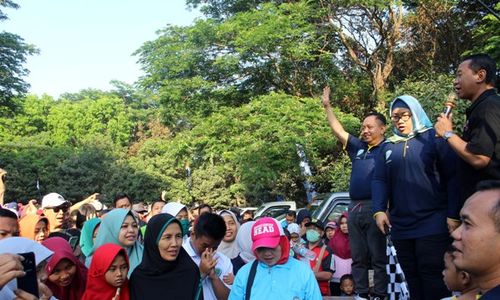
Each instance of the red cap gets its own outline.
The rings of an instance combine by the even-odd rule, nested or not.
[[[257,220],[252,227],[252,242],[253,240],[252,250],[254,251],[258,248],[262,247],[271,248],[275,248],[279,245],[280,241],[280,236],[284,235],[283,229],[274,218],[269,217],[265,217]]]

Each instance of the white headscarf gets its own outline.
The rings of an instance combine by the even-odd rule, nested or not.
[[[237,257],[240,252],[240,248],[236,242],[236,237],[232,242],[228,242],[222,241],[217,249],[220,252],[224,254],[231,259]],[[223,210],[218,214],[222,217],[226,216],[230,216],[234,221],[236,225],[236,235],[238,234],[240,225],[235,214],[232,212],[228,210]]]
[[[254,254],[252,250],[252,244],[253,244],[251,236],[251,230],[253,225],[256,221],[248,221],[241,225],[238,231],[236,238],[237,245],[239,246],[240,250],[239,256],[243,259],[246,263],[254,260],[255,258]]]
[[[35,256],[35,262],[37,266],[42,262],[46,260],[54,253],[42,245],[38,243],[33,240],[22,237],[10,237],[0,240],[0,254],[16,254],[29,252],[33,252]],[[0,294],[0,299],[13,299],[17,296],[12,292],[17,289],[17,281],[18,280],[14,279],[9,282],[1,289]]]
[[[167,213],[175,217],[176,217],[179,212],[183,209],[187,209],[185,205],[178,202],[169,202],[162,207],[161,213]]]

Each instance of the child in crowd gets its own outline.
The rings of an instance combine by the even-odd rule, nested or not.
[[[295,223],[290,223],[292,224],[288,224],[287,229],[290,234],[290,239],[291,247],[298,243],[301,243],[300,232],[300,227],[299,225]]]
[[[462,270],[457,268],[453,262],[453,249],[448,249],[444,255],[444,259],[445,267],[442,273],[444,282],[448,289],[452,292],[459,292],[459,296],[454,296],[441,299],[444,300],[475,300],[477,295],[479,291],[477,285],[473,281],[468,273]]]
[[[58,237],[52,237],[42,242],[42,245],[54,252],[53,256],[49,260],[45,268],[48,276],[46,283],[47,287],[51,290],[57,299],[66,300],[78,300],[82,298],[85,289],[85,285],[87,274],[87,270],[84,265],[80,262],[74,254],[70,244],[64,238]]]
[[[340,278],[345,274],[351,274],[352,269],[351,267],[352,263],[352,259],[348,233],[348,226],[347,222],[348,214],[344,212],[340,217],[337,223],[338,227],[335,234],[329,242],[328,246],[333,250],[333,255],[335,263],[335,271],[331,280],[330,285],[332,296],[339,296],[341,292],[340,289]]]
[[[354,294],[354,289],[355,291],[353,276],[350,274],[344,274],[340,279],[340,284],[341,296],[353,296]]]
[[[26,215],[19,220],[20,230],[20,236],[34,240],[40,243],[47,239],[49,235],[48,229],[49,229],[48,219],[45,217],[37,215]]]
[[[324,243],[328,245],[329,242],[333,237],[337,228],[337,226],[336,222],[332,221],[331,221],[327,223],[325,227],[325,232]]]
[[[110,243],[103,245],[96,250],[93,257],[88,274],[86,289],[82,300],[104,299],[123,300],[129,300],[129,287],[127,277],[129,266],[127,254],[123,248],[117,245]]]

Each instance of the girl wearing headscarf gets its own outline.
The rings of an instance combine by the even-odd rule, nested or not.
[[[236,236],[236,242],[240,251],[238,255],[235,258],[231,259],[234,275],[237,275],[238,270],[244,265],[249,262],[255,260],[255,257],[252,248],[251,229],[255,221],[248,221],[241,225]]]
[[[418,101],[410,96],[400,96],[391,103],[390,109],[394,135],[385,142],[376,161],[372,182],[373,210],[377,225],[382,232],[386,231],[385,227],[391,228],[391,236],[398,255],[399,261],[407,279],[412,299],[440,299],[449,295],[443,282],[441,272],[444,268],[443,256],[450,242],[447,224],[454,225],[453,219],[459,220],[458,190],[456,172],[456,164],[458,158],[445,139],[437,137],[432,124]],[[389,214],[385,213],[389,207]]]
[[[189,219],[189,215],[187,207],[183,204],[176,202],[170,202],[166,204],[165,204],[160,212],[169,214],[173,216],[179,220],[182,230],[183,238],[185,241],[188,237],[189,233],[189,226],[190,224]]]
[[[93,252],[101,246],[107,243],[112,243],[120,246],[125,249],[129,258],[130,268],[128,274],[129,278],[132,272],[140,263],[142,259],[143,247],[138,240],[139,227],[138,222],[130,210],[121,208],[117,208],[107,213],[101,221],[92,252],[86,261],[86,265],[89,267],[92,259]]]
[[[46,282],[47,285],[53,293],[55,297],[61,300],[77,300],[82,298],[84,292],[87,273],[87,269],[77,258],[73,253],[72,248],[66,240],[60,237],[54,237],[46,240],[41,244],[55,253],[50,259],[45,268],[47,273],[48,279]]]
[[[217,250],[225,255],[231,259],[237,257],[240,252],[240,249],[236,241],[237,234],[239,230],[240,225],[235,214],[228,210],[222,210],[219,214],[224,220],[226,227],[226,232],[224,237]]]
[[[49,234],[49,228],[48,219],[45,217],[37,215],[26,215],[19,220],[20,229],[20,236],[36,241],[40,243],[47,239]]]
[[[335,271],[330,282],[330,289],[333,296],[340,296],[341,293],[340,288],[340,278],[345,274],[350,274],[351,272],[352,259],[349,241],[347,219],[348,221],[348,213],[346,212],[339,217],[338,223],[338,227],[333,237],[329,242],[328,246],[333,250],[333,256],[335,264]]]
[[[88,257],[92,252],[92,251],[94,244],[94,237],[96,236],[96,232],[98,229],[99,224],[100,226],[101,220],[98,218],[93,218],[86,221],[83,226],[82,229],[80,237],[80,247],[82,252],[85,257]]]
[[[182,231],[180,222],[170,214],[163,213],[154,216],[149,220],[144,240],[145,246],[144,256],[141,263],[134,271],[131,276],[130,283],[130,289],[131,299],[166,299],[185,300],[202,299],[203,295],[200,282],[200,272],[197,266],[182,246]]]
[[[83,296],[83,300],[109,299],[118,300],[128,300],[130,296],[129,289],[129,284],[127,277],[129,266],[128,258],[124,249],[117,245],[109,243],[101,246],[95,251],[90,268],[89,268],[86,288]]]
[[[0,240],[0,254],[7,254],[5,253],[15,254],[33,252],[35,256],[35,263],[37,267],[37,278],[41,281],[45,281],[47,276],[45,272],[45,266],[48,260],[53,254],[53,252],[41,244],[33,240],[22,237],[11,237]],[[0,299],[15,299],[17,295],[13,292],[17,289],[17,280],[13,279],[0,289]],[[52,298],[52,293],[48,287],[44,283],[39,282],[40,297]]]

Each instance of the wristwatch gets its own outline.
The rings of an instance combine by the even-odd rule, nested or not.
[[[443,137],[446,141],[455,134],[453,131],[445,131],[445,132],[443,136]]]

